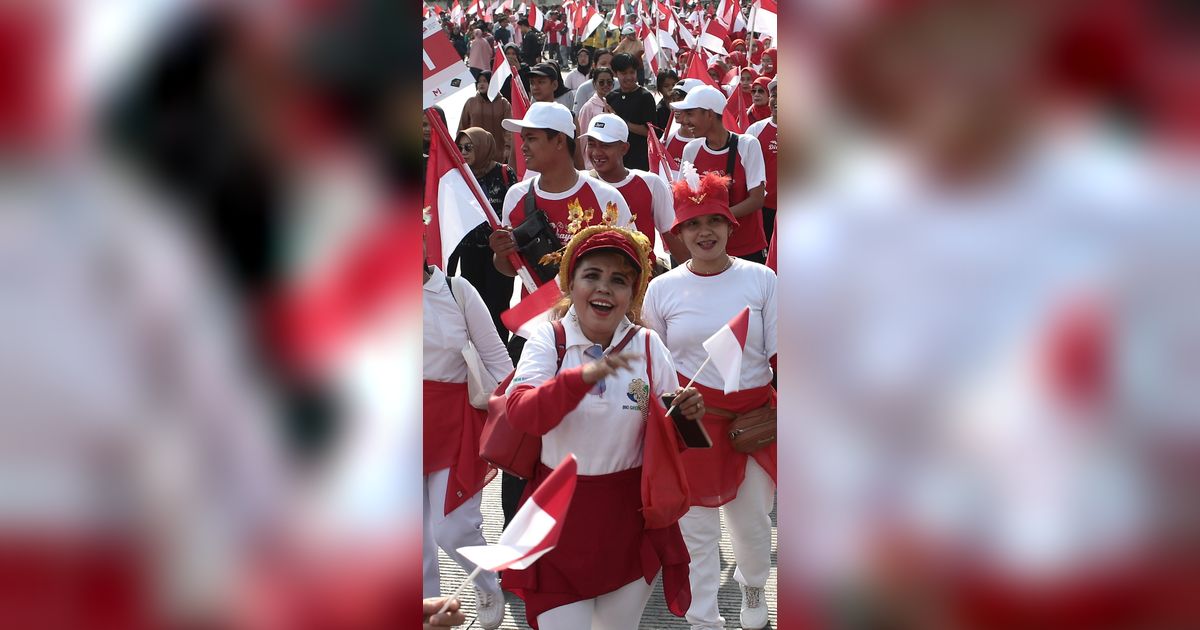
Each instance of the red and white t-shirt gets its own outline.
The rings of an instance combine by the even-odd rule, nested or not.
[[[562,45],[566,43],[565,38],[565,27],[564,23],[554,20],[547,20],[546,31],[548,35],[547,42],[550,45]]]
[[[673,200],[669,186],[663,178],[656,174],[636,169],[629,169],[627,176],[620,182],[611,183],[625,199],[633,216],[637,229],[654,243],[655,232],[664,233],[670,231],[675,219]]]
[[[604,213],[608,203],[613,203],[618,210],[617,225],[624,227],[632,222],[629,206],[622,195],[611,185],[591,177],[585,172],[579,170],[577,182],[566,191],[555,193],[546,192],[540,188],[540,176],[518,182],[511,187],[505,196],[501,224],[516,227],[526,219],[524,198],[532,189],[536,208],[544,211],[563,245],[567,244],[573,236],[568,230],[569,222],[569,205],[577,201],[584,212],[594,208],[592,221],[583,223],[583,227],[602,224]]]
[[[686,265],[680,265],[650,282],[643,304],[642,317],[646,325],[656,331],[671,352],[679,372],[686,377],[696,376],[696,383],[719,390],[724,388],[724,379],[711,362],[697,376],[697,371],[709,356],[701,344],[747,306],[751,309],[738,389],[744,390],[767,385],[772,379],[770,360],[776,353],[777,299],[776,295],[777,275],[764,265],[734,258],[732,266],[719,274],[703,275],[695,273]]]
[[[684,148],[682,160],[692,162],[700,173],[715,172],[733,177],[729,201],[731,207],[746,199],[749,191],[765,183],[765,169],[762,152],[757,138],[749,134],[739,134],[737,155],[734,162],[734,173],[726,173],[728,148],[715,151],[707,147],[705,138],[694,139]],[[727,252],[735,257],[766,250],[767,244],[760,211],[756,211],[738,218],[739,226],[732,234],[727,245]]]
[[[693,138],[682,137],[678,133],[681,127],[678,123],[674,123],[668,133],[664,147],[672,162],[672,177],[678,177],[680,167],[684,148]]]
[[[771,208],[778,208],[777,181],[778,128],[776,124],[768,117],[751,125],[747,130],[747,134],[756,137],[759,142],[764,162],[766,178],[766,195],[764,201],[764,207]]]

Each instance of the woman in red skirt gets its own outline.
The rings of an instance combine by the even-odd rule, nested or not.
[[[511,360],[495,329],[490,313],[476,289],[462,278],[449,278],[439,268],[426,265],[424,275],[423,304],[423,571],[423,597],[436,597],[441,593],[437,551],[439,547],[469,573],[476,566],[456,551],[459,547],[487,544],[482,534],[481,491],[489,477],[489,467],[479,456],[479,438],[487,413],[470,405],[467,382],[468,367],[462,351],[467,339],[473,343],[487,371],[497,380],[502,379],[512,370]],[[479,621],[483,628],[498,628],[503,618],[504,602],[496,573],[483,571],[475,580]]]
[[[735,449],[728,434],[731,421],[736,415],[754,411],[774,423],[775,392],[772,386],[776,354],[776,274],[766,266],[727,255],[726,244],[739,223],[729,209],[725,178],[711,173],[700,177],[690,162],[681,165],[681,179],[674,185],[676,218],[673,230],[687,247],[692,259],[655,279],[648,288],[643,318],[659,334],[671,352],[683,383],[694,378],[709,410],[703,420],[713,448],[688,450],[682,454],[691,493],[691,510],[679,521],[692,559],[690,570],[693,600],[687,616],[693,630],[725,627],[716,602],[721,579],[719,549],[722,512],[730,532],[737,568],[733,576],[742,589],[741,628],[752,629],[765,627],[769,616],[763,593],[769,574],[771,550],[771,512],[775,493],[776,451],[773,440],[747,453]],[[701,344],[748,306],[751,310],[739,381],[727,384],[711,363],[698,373],[708,355]]]
[[[509,389],[508,417],[516,428],[543,437],[541,464],[525,491],[525,500],[568,453],[575,453],[578,467],[577,485],[557,546],[527,569],[504,571],[504,586],[525,600],[527,621],[539,630],[637,629],[656,575],[662,570],[667,607],[681,617],[690,602],[686,546],[674,516],[666,526],[651,527],[644,516],[643,485],[655,477],[662,449],[653,448],[647,421],[666,420],[650,407],[650,397],[673,392],[684,415],[696,421],[704,414],[702,399],[694,389],[680,390],[671,356],[657,334],[646,328],[634,329],[650,274],[651,244],[640,232],[596,225],[578,232],[564,250],[558,281],[567,297],[556,311],[559,318],[532,331]],[[678,458],[678,447],[673,442],[665,458]],[[679,502],[682,511],[686,490],[680,489]]]

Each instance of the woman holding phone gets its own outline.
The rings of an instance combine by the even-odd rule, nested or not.
[[[681,238],[692,258],[657,278],[648,287],[643,314],[646,324],[658,333],[671,351],[682,383],[694,379],[709,409],[702,422],[713,443],[712,448],[687,450],[682,455],[691,494],[691,509],[679,522],[691,556],[690,575],[693,600],[686,617],[694,628],[724,628],[724,621],[719,615],[717,593],[721,582],[719,545],[722,513],[729,528],[737,567],[734,577],[742,589],[741,627],[748,629],[764,628],[769,616],[763,593],[771,565],[771,513],[775,490],[776,454],[774,441],[747,447],[729,437],[730,425],[740,416],[773,426],[775,420],[773,379],[776,355],[776,274],[766,266],[728,255],[725,248],[738,223],[729,208],[726,177],[710,173],[700,177],[691,163],[683,162],[674,190],[676,221],[671,231]],[[702,344],[747,307],[751,310],[738,383],[728,383],[711,363],[704,367],[708,355]]]

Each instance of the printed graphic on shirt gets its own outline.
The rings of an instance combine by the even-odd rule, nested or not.
[[[627,397],[636,405],[623,405],[621,409],[628,410],[637,410],[641,412],[644,421],[648,418],[649,397],[649,387],[647,383],[640,378],[636,378],[631,381],[627,393]]]

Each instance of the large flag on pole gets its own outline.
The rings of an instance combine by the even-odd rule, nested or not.
[[[447,134],[439,128],[432,130],[429,156],[426,167],[425,202],[431,209],[431,221],[429,225],[426,247],[429,262],[446,270],[448,259],[466,234],[488,218],[471,188],[472,182],[467,182],[450,152],[457,152],[457,147],[450,142]]]
[[[700,46],[719,54],[728,54],[731,48],[731,34],[734,30],[736,18],[740,15],[739,3],[728,0],[723,0],[715,17],[707,22],[698,42]]]
[[[777,0],[756,0],[751,9],[749,21],[753,26],[753,30],[761,34],[770,36],[774,39],[778,39],[778,5]]]
[[[545,26],[543,13],[541,12],[536,4],[531,4],[529,10],[528,21],[531,26],[540,32],[543,31]]]
[[[488,93],[489,99],[494,100],[502,88],[505,78],[511,77],[510,99],[512,118],[522,120],[529,106],[529,100],[524,90],[524,86],[518,75],[514,75],[510,64],[498,45],[496,45],[493,64],[493,73],[488,86]],[[521,150],[522,142],[519,133],[513,133],[511,145],[514,158],[514,163],[518,178],[524,178],[526,171],[525,161]]]
[[[518,511],[508,526],[502,533],[497,544],[460,547],[457,551],[480,568],[489,571],[527,568],[556,546],[568,510],[575,490],[577,477],[577,462],[574,454],[568,454]]]
[[[588,5],[584,19],[584,24],[580,31],[581,35],[581,39],[588,39],[594,31],[604,22],[604,17],[593,5]]]
[[[724,326],[702,343],[711,360],[723,378],[724,384],[724,393],[729,394],[739,390],[742,359],[748,331],[750,308],[746,307]]]
[[[423,22],[423,109],[428,109],[451,94],[474,86],[474,77],[435,18]]]

